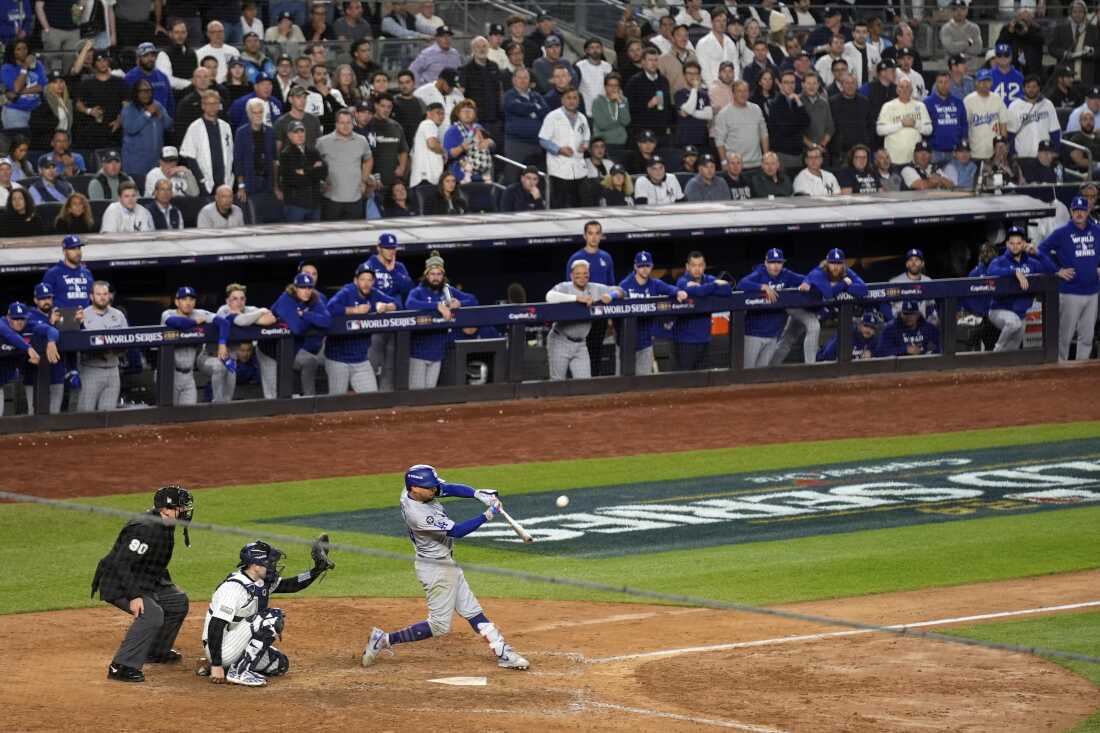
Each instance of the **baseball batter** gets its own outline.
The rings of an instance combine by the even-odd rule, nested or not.
[[[285,621],[282,609],[268,607],[273,593],[294,593],[305,589],[335,565],[327,557],[328,536],[323,534],[312,550],[314,565],[311,569],[292,577],[282,577],[284,552],[263,541],[250,542],[240,550],[238,568],[219,585],[212,596],[204,622],[202,641],[209,664],[203,664],[195,671],[201,676],[209,676],[214,683],[228,682],[234,684],[257,687],[267,685],[266,677],[286,674],[289,668],[289,658],[272,644],[281,634]]]
[[[457,611],[488,644],[502,669],[528,669],[529,662],[508,644],[493,623],[489,621],[467,583],[462,570],[453,560],[454,540],[468,535],[497,514],[502,506],[496,491],[476,490],[470,486],[443,481],[432,466],[419,464],[411,467],[405,474],[405,488],[400,497],[401,510],[416,552],[415,572],[427,596],[428,619],[388,634],[377,627],[373,629],[362,656],[362,666],[370,666],[381,652],[399,643],[418,641],[449,633],[453,615]],[[476,498],[488,507],[484,513],[457,524],[447,516],[445,509],[437,499],[441,497]]]
[[[564,380],[570,372],[574,379],[587,379],[591,377],[591,357],[586,343],[593,321],[584,320],[567,322],[559,321],[554,323],[547,338],[547,346],[550,380]],[[595,302],[609,303],[614,299],[623,297],[622,289],[590,281],[590,265],[585,259],[577,258],[571,262],[571,280],[556,285],[545,294],[547,303],[577,302],[590,307]]]

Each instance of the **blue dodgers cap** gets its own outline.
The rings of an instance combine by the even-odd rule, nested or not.
[[[913,300],[907,300],[902,302],[901,309],[901,313],[916,313],[920,311],[920,306],[918,302]]]
[[[295,287],[304,288],[313,288],[315,285],[315,280],[311,275],[305,272],[299,272],[295,277],[293,283]]]
[[[398,247],[398,242],[397,238],[393,233],[385,232],[379,236],[378,246],[383,248],[394,249]]]
[[[253,82],[255,84],[262,82],[273,82],[272,77],[268,73],[261,71],[256,76]]]
[[[647,251],[639,251],[634,258],[634,267],[645,266],[653,266],[653,256]]]
[[[76,235],[69,235],[64,238],[62,243],[63,249],[83,248],[84,244],[81,238]]]
[[[143,42],[137,46],[136,53],[138,57],[148,54],[154,54],[158,53],[157,47],[151,42]]]
[[[431,488],[438,488],[442,482],[435,468],[426,464],[418,464],[409,468],[405,475],[405,485],[407,489],[413,486]]]
[[[51,168],[56,168],[56,162],[52,156],[48,153],[39,156],[36,162],[37,168],[40,169],[48,167]]]
[[[43,282],[35,286],[34,291],[34,295],[35,299],[41,299],[52,298],[54,295],[52,287],[48,284]]]
[[[906,259],[910,258],[915,257],[919,258],[923,260],[924,258],[924,254],[922,250],[918,248],[912,248],[907,251],[906,255]]]
[[[977,82],[986,81],[992,81],[992,71],[989,69],[981,69],[977,71],[975,78]]]
[[[1070,210],[1074,211],[1078,210],[1089,211],[1090,207],[1086,198],[1082,196],[1076,196],[1071,200]]]
[[[860,321],[862,325],[877,326],[879,322],[879,319],[875,312],[867,310],[863,312]]]
[[[765,262],[785,262],[784,252],[778,248],[771,248],[766,252]]]
[[[22,303],[17,301],[10,304],[7,314],[9,318],[18,320],[19,319],[26,319],[28,315],[29,311],[28,307]]]
[[[197,292],[192,286],[183,286],[178,288],[175,295],[176,299],[191,298],[197,298]]]
[[[373,275],[375,274],[373,269],[369,265],[366,260],[358,265],[355,271],[355,278],[364,273],[369,272]]]
[[[998,43],[995,47],[995,55],[999,57],[1010,57],[1012,54],[1012,49],[1009,43]]]
[[[830,263],[845,263],[846,258],[842,249],[834,248],[827,253],[826,261]]]
[[[1013,236],[1018,236],[1022,237],[1026,240],[1026,232],[1023,227],[1016,225],[1012,225],[1007,229],[1006,236],[1006,240]]]

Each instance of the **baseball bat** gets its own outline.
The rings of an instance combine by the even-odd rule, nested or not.
[[[502,508],[499,512],[500,514],[522,540],[525,543],[532,543],[534,540],[532,536],[517,522]]]

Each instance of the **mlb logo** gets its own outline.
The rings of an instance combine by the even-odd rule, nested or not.
[[[100,335],[101,336],[92,336],[90,341],[92,346],[101,346],[106,345],[106,340],[104,336]]]

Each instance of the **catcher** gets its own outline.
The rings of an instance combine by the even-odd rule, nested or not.
[[[289,669],[289,658],[272,645],[281,635],[285,622],[284,611],[269,607],[271,593],[293,593],[304,589],[336,565],[328,558],[329,538],[324,533],[313,544],[311,552],[314,565],[310,570],[289,578],[282,577],[284,553],[263,541],[250,542],[241,549],[238,569],[227,577],[217,588],[210,603],[203,629],[203,643],[207,660],[201,662],[195,673],[201,676],[209,676],[214,683],[229,683],[255,687],[267,685],[266,676],[284,675]]]

